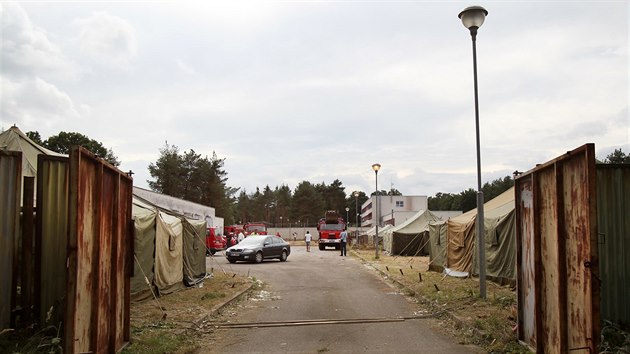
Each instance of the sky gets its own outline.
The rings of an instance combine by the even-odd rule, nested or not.
[[[301,181],[330,184],[338,178],[349,194],[356,190],[372,193],[376,185],[373,163],[380,163],[378,189],[394,188],[406,195],[432,196],[438,193],[457,193],[477,186],[472,40],[457,15],[469,5],[482,5],[489,13],[477,36],[477,58],[482,181],[487,182],[533,168],[587,143],[595,143],[596,155],[601,160],[617,148],[630,153],[629,75],[629,1],[488,1],[475,3],[451,1],[56,1],[0,2],[1,24],[0,130],[16,125],[24,132],[37,130],[44,139],[63,131],[82,133],[112,149],[121,162],[120,170],[134,172],[134,185],[148,189],[148,165],[155,162],[166,143],[177,146],[181,152],[193,150],[203,156],[224,158],[229,185],[251,193],[260,188],[287,185],[293,190]]]

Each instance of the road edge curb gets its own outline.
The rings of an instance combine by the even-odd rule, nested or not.
[[[227,299],[215,305],[202,316],[194,321],[195,325],[199,325],[204,322],[220,313],[224,308],[246,296],[250,292],[254,286],[254,282],[250,282],[248,286],[241,290],[237,292]]]

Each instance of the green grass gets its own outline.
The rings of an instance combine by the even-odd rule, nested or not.
[[[131,329],[135,334],[142,334],[135,336],[135,340],[122,351],[122,353],[131,354],[171,353],[191,351],[196,346],[184,335],[176,335],[169,332],[147,328],[142,329],[138,328]]]
[[[210,300],[214,299],[225,298],[226,294],[225,293],[221,293],[211,292],[212,293],[207,293],[202,296],[201,299],[202,300]]]
[[[56,353],[62,353],[61,340],[60,335],[56,327],[53,326],[49,326],[34,333],[33,333],[27,329],[20,331],[4,330],[0,336],[0,352],[15,353],[47,353],[51,354]]]

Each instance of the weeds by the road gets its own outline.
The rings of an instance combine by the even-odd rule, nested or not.
[[[600,353],[630,353],[630,333],[624,330],[619,326],[615,324],[608,321],[604,321],[603,326],[601,332],[602,341],[600,345]]]
[[[515,330],[516,322],[516,292],[508,286],[501,286],[488,281],[487,300],[479,298],[478,279],[446,277],[439,273],[428,271],[428,257],[394,257],[382,253],[377,261],[373,249],[355,249],[356,254],[387,276],[403,286],[406,292],[415,297],[427,307],[429,311],[437,314],[447,312],[453,316],[440,316],[445,330],[458,337],[462,343],[479,345],[489,352],[529,353],[529,350],[518,342]]]
[[[46,353],[51,354],[58,353],[62,353],[60,330],[60,326],[55,326],[49,325],[33,333],[32,328],[28,328],[21,331],[14,331],[10,329],[5,329],[0,332],[0,353]]]

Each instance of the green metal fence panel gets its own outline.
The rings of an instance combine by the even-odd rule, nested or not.
[[[630,292],[630,234],[630,164],[598,164],[596,168],[597,172],[597,212],[601,287],[601,314],[602,318],[621,325],[630,325],[630,303],[628,299]]]
[[[11,311],[15,304],[15,292],[17,277],[17,244],[19,229],[21,184],[22,176],[22,156],[21,152],[9,151],[0,150],[0,264],[0,330],[11,327]]]
[[[58,325],[62,320],[64,312],[63,306],[66,295],[66,262],[67,252],[69,196],[69,159],[65,157],[48,156],[43,154],[38,156],[37,177],[37,205],[36,252],[38,256],[37,273],[39,280],[35,282],[39,287],[36,292],[40,295],[38,312],[41,323],[45,325]]]

